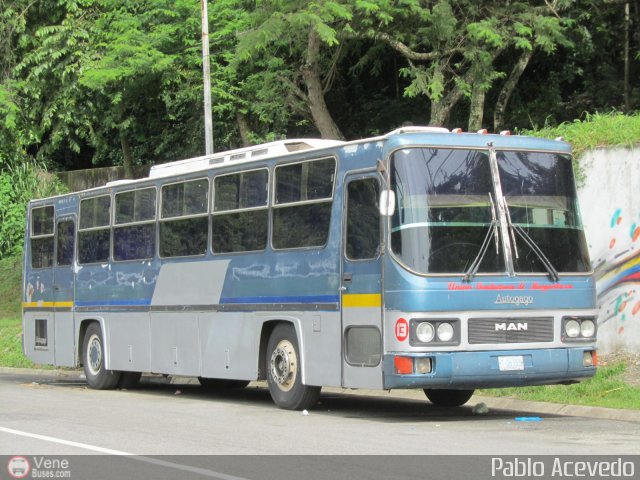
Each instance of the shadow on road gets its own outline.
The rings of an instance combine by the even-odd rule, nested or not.
[[[473,412],[474,398],[465,406],[454,408],[436,407],[425,399],[401,398],[392,394],[370,395],[360,393],[356,390],[346,390],[343,392],[323,391],[318,403],[309,413],[313,415],[324,415],[354,419],[382,421],[390,423],[441,422],[503,420],[530,416],[531,412],[500,409],[492,409],[487,413],[478,415]],[[124,395],[136,395],[172,397],[179,401],[183,400],[207,402],[221,402],[231,404],[245,404],[249,407],[264,409],[277,409],[272,401],[267,387],[259,383],[252,383],[244,389],[211,389],[188,383],[182,384],[170,383],[168,378],[160,376],[145,377],[136,388],[118,391]],[[28,379],[30,383],[35,383],[42,387],[74,389],[89,389],[86,380],[75,377],[65,377],[43,376],[37,377],[15,376],[16,383],[23,383]],[[301,411],[290,413],[300,415]],[[555,418],[547,414],[545,418]],[[6,379],[11,376],[2,376]]]

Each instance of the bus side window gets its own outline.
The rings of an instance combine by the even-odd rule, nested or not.
[[[209,185],[208,178],[164,185],[161,191],[161,217],[159,227],[159,247],[160,257],[178,257],[204,255],[207,249],[208,237],[208,199]]]
[[[109,260],[110,246],[110,218],[111,198],[108,194],[100,196],[81,200],[80,205],[79,231],[78,234],[78,263],[83,264],[106,262]]]
[[[114,261],[122,261],[148,259],[155,256],[156,244],[156,187],[151,187],[132,191],[120,192],[115,195],[115,211],[113,235],[114,247]]]
[[[57,250],[56,258],[58,266],[68,266],[72,265],[75,246],[74,238],[75,232],[75,225],[73,220],[63,220],[58,222],[57,231],[57,241],[56,252]]]
[[[32,268],[48,268],[53,266],[54,250],[54,206],[44,206],[46,207],[33,208],[31,214],[31,237],[30,241],[31,251],[31,264]]]
[[[378,205],[379,193],[379,183],[374,177],[360,180],[351,181],[348,185],[347,219],[346,234],[346,257],[353,260],[360,260],[376,258],[378,254],[378,248],[380,240],[380,217]]]
[[[326,158],[317,160],[284,165],[276,167],[275,180],[275,203],[273,207],[273,221],[272,244],[275,249],[280,249],[310,247],[321,247],[326,244],[329,233],[336,163],[335,158]]]
[[[222,253],[256,251],[261,251],[266,248],[268,232],[268,184],[269,174],[267,169],[262,169],[234,174],[217,176],[214,180],[214,195],[212,223],[212,249],[214,253]]]

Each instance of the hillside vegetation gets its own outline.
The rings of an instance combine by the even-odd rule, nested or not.
[[[583,120],[575,120],[571,122],[566,122],[554,127],[548,127],[536,130],[522,130],[522,134],[554,139],[560,137],[572,145],[575,157],[578,158],[586,151],[594,148],[620,146],[634,146],[640,144],[640,113],[629,115],[614,112],[607,114],[587,114]]]

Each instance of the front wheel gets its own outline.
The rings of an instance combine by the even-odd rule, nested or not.
[[[105,369],[105,351],[102,333],[100,326],[96,323],[91,323],[85,332],[83,344],[83,365],[86,378],[90,387],[101,390],[106,389],[115,389],[120,379],[120,372]]]
[[[439,389],[424,389],[425,394],[430,401],[436,406],[449,407],[457,407],[463,405],[470,399],[474,392],[474,390],[461,390]]]
[[[295,328],[290,324],[278,324],[270,335],[266,356],[267,374],[267,380],[270,393],[274,402],[280,409],[299,410],[310,408],[318,402],[321,387],[304,385],[301,378],[301,360]]]

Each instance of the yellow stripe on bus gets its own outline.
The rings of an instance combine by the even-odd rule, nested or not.
[[[342,297],[342,303],[343,307],[347,308],[358,307],[382,307],[382,301],[381,294],[377,294],[344,294]]]
[[[37,301],[35,302],[23,302],[22,305],[23,308],[72,308],[74,304],[72,301],[49,302],[41,301]]]

